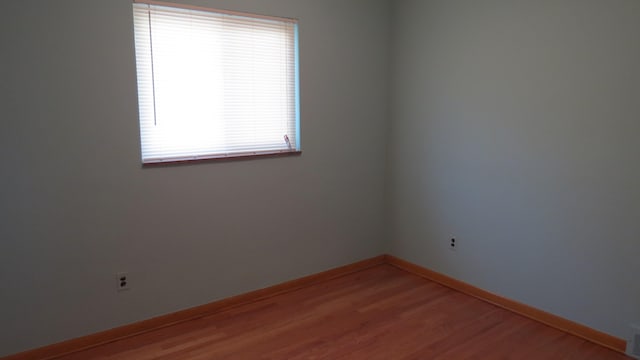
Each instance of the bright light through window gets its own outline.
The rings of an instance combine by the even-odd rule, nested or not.
[[[215,11],[209,11],[137,3],[133,5],[137,64],[142,157],[144,163],[265,154],[296,152],[300,150],[297,43],[297,24],[294,20]]]

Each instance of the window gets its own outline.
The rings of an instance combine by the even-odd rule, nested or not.
[[[155,1],[133,3],[142,161],[147,163],[300,152],[298,76],[297,24],[296,20],[189,7],[175,7],[180,5],[160,5]]]

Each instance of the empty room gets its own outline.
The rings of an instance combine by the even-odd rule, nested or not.
[[[640,359],[640,116],[640,1],[634,0],[34,0],[2,0],[0,10],[0,359],[124,359]]]

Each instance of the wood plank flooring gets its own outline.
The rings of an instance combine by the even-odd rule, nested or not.
[[[381,265],[363,271],[289,293],[235,308],[205,317],[115,342],[60,358],[66,360],[114,359],[122,360],[191,360],[312,359],[398,359],[561,359],[600,360],[629,359],[623,355],[515,314],[388,265]]]

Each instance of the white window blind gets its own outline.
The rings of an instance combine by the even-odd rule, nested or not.
[[[147,163],[300,151],[298,77],[297,24],[295,20],[191,9],[141,3],[133,3],[136,52],[142,161]]]

